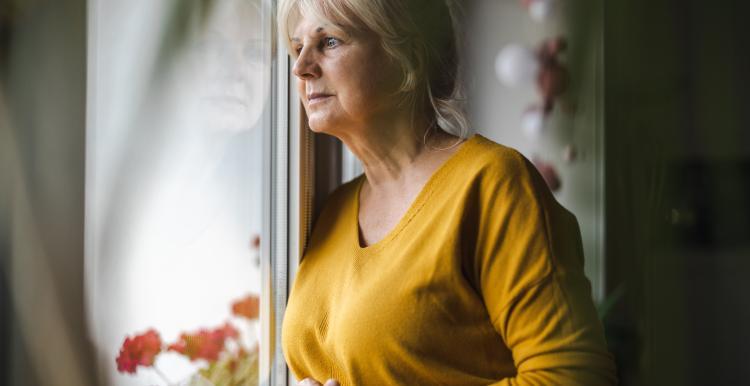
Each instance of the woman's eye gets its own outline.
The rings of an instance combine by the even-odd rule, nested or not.
[[[324,44],[325,48],[334,48],[339,45],[339,41],[337,38],[331,37],[327,37],[325,38],[324,39]]]

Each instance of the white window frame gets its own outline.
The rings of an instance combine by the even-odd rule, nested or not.
[[[281,344],[281,325],[291,282],[290,271],[297,265],[292,256],[300,250],[291,243],[305,233],[307,229],[301,229],[297,232],[292,231],[292,226],[299,223],[299,212],[301,206],[295,198],[299,196],[303,186],[299,178],[291,178],[300,175],[300,166],[293,167],[296,163],[292,160],[299,156],[300,138],[292,129],[294,111],[290,107],[292,89],[289,85],[289,62],[287,52],[275,30],[276,23],[263,23],[271,28],[263,38],[274,42],[272,55],[270,108],[272,113],[266,115],[268,121],[262,126],[268,128],[264,136],[263,173],[263,203],[261,245],[261,310],[260,314],[261,326],[259,384],[283,386],[290,384],[291,379],[283,355]],[[275,20],[277,2],[272,1],[272,16]]]
[[[272,27],[267,36],[273,43],[271,88],[274,93],[271,98],[269,120],[264,126],[271,129],[264,137],[263,216],[262,240],[269,240],[261,245],[261,330],[260,385],[292,386],[298,383],[286,364],[281,344],[281,329],[288,296],[308,238],[316,211],[315,198],[325,194],[340,183],[340,179],[316,179],[315,135],[306,127],[306,118],[302,109],[291,72],[292,63],[283,36],[278,36],[275,21],[277,1],[272,0],[273,23],[264,23]],[[329,151],[333,143],[329,140],[323,152]],[[330,166],[317,164],[318,168]]]

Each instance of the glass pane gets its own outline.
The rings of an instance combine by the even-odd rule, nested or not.
[[[259,305],[261,282],[259,253],[263,182],[263,136],[268,135],[271,47],[267,34],[271,8],[259,0],[233,0],[158,2],[143,0],[97,0],[90,3],[89,114],[87,176],[87,280],[90,326],[98,354],[100,383],[111,385],[224,384],[229,375],[248,385],[258,383]]]

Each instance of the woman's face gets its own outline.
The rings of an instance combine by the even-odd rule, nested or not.
[[[356,135],[359,128],[370,127],[379,122],[393,117],[396,107],[396,102],[393,93],[397,86],[397,67],[390,61],[374,35],[350,34],[333,25],[306,18],[302,18],[291,35],[294,62],[293,72],[297,78],[297,87],[308,116],[310,128],[314,131],[326,133],[338,137]]]

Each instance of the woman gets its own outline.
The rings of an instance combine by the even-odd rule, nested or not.
[[[575,218],[555,201],[536,170],[518,153],[478,135],[469,137],[466,122],[458,105],[457,56],[450,12],[441,0],[285,0],[279,7],[279,32],[288,37],[299,91],[312,131],[336,136],[364,163],[364,174],[332,192],[314,228],[290,296],[282,332],[283,348],[290,368],[305,385],[381,385],[614,385],[614,368],[591,300],[589,283],[584,276],[580,235]]]

